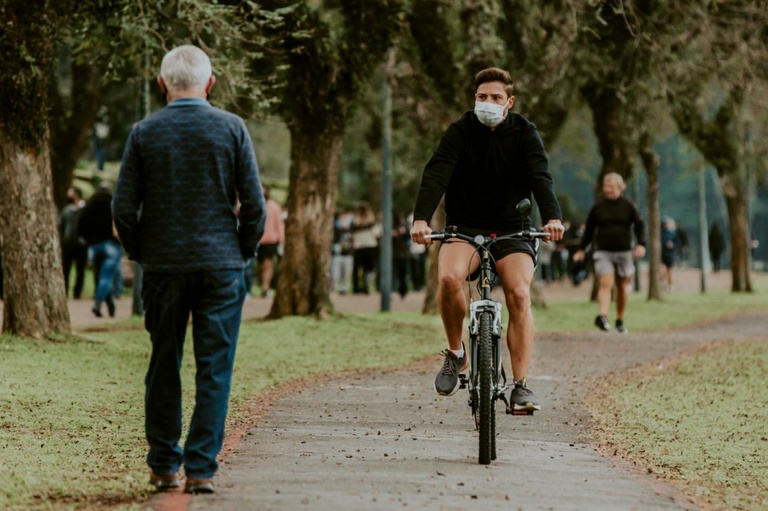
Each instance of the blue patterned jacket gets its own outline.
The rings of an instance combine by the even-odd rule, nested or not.
[[[112,204],[113,217],[121,241],[129,258],[139,261],[146,272],[186,272],[204,270],[244,268],[246,259],[254,256],[264,229],[265,203],[250,135],[242,118],[213,107],[206,100],[195,98],[181,98],[173,101],[161,110],[134,125],[127,141]],[[238,218],[237,210],[238,198],[241,204]]]

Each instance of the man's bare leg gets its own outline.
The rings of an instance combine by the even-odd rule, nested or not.
[[[469,244],[462,242],[454,242],[441,245],[439,254],[437,303],[446,334],[450,350],[462,350],[463,321],[467,313],[467,303],[464,291],[467,275],[478,267],[479,261],[474,250]]]
[[[513,253],[498,261],[496,265],[504,291],[506,304],[509,312],[509,319],[506,339],[511,359],[512,370],[514,379],[519,381],[526,377],[530,363],[534,334],[534,325],[531,309],[530,288],[534,273],[534,264],[530,255],[525,253]]]

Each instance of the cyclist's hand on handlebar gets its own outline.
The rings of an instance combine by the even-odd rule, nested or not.
[[[425,236],[432,233],[432,229],[431,229],[426,221],[420,220],[416,220],[413,225],[410,232],[411,238],[414,243],[420,244],[428,246],[431,244],[431,239],[426,239]]]
[[[564,232],[565,228],[560,220],[550,220],[547,224],[542,227],[541,230],[550,234],[549,241],[557,241],[562,239]]]

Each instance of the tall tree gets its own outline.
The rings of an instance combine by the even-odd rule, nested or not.
[[[268,62],[259,59],[253,68],[258,74],[266,64],[284,70],[275,89],[281,99],[276,105],[276,109],[287,123],[291,138],[290,187],[287,201],[286,244],[270,317],[277,318],[290,315],[313,315],[324,317],[332,310],[329,282],[332,226],[344,128],[363,87],[374,69],[381,64],[399,29],[403,6],[400,1],[378,0],[360,2],[353,0],[340,0],[316,9],[303,2],[288,9],[288,2],[263,2],[266,6],[285,16],[287,35],[277,57]]]
[[[716,169],[728,211],[731,245],[732,292],[752,292],[749,258],[751,237],[749,232],[747,187],[744,171],[747,163],[743,149],[746,113],[744,106],[750,94],[756,94],[768,77],[768,12],[764,1],[739,0],[734,2],[708,4],[701,12],[697,23],[684,32],[685,38],[672,48],[673,53],[689,57],[691,65],[678,69],[669,82],[668,99],[679,130]]]
[[[75,8],[76,2],[67,0],[52,2],[40,0],[7,0],[0,8],[3,26],[0,32],[0,48],[5,64],[5,70],[0,76],[0,93],[4,99],[0,104],[0,234],[3,265],[4,291],[4,332],[37,338],[42,338],[69,331],[69,321],[54,210],[49,147],[48,111],[52,72],[57,42],[62,27]]]

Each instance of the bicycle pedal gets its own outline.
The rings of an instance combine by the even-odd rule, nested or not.
[[[507,414],[514,415],[530,415],[530,416],[534,415],[534,410],[516,410],[512,407],[507,407],[506,412]]]

